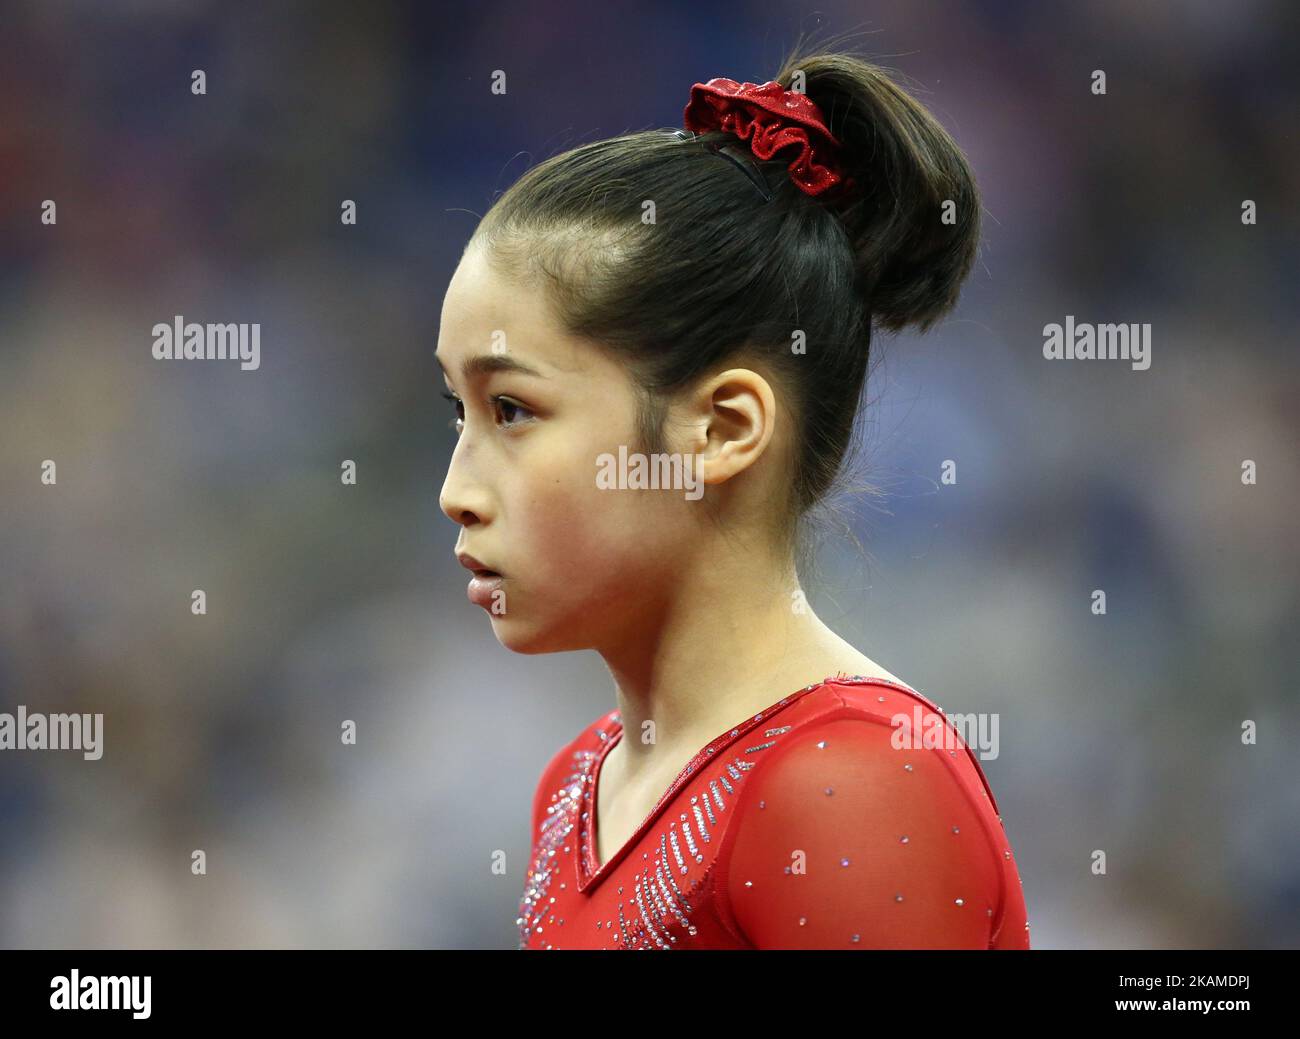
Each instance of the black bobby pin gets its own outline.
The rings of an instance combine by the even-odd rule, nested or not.
[[[751,181],[759,191],[764,201],[770,201],[772,194],[754,160],[752,153],[734,140],[721,139],[713,142],[706,142],[702,145],[708,150],[726,158],[738,167]],[[684,141],[698,140],[699,136],[687,131],[678,129],[670,132]]]

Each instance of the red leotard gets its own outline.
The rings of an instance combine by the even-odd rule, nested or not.
[[[601,717],[552,758],[542,775],[533,801],[531,861],[519,913],[520,949],[909,948],[1028,949],[1029,933],[1020,878],[998,810],[978,760],[937,706],[907,686],[886,679],[833,677],[795,692],[712,741],[689,762],[627,843],[597,869],[594,834],[596,778],[605,754],[623,734],[618,711]],[[898,746],[898,715],[905,715],[915,735],[946,731],[950,740]]]

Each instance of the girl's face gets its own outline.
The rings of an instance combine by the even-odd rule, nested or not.
[[[617,489],[597,485],[601,455],[618,458],[621,444],[631,456],[635,445],[635,394],[625,367],[593,346],[566,336],[557,326],[540,291],[505,280],[487,263],[483,250],[475,243],[465,254],[450,283],[442,308],[437,355],[457,418],[458,438],[440,496],[441,511],[463,527],[455,549],[503,576],[493,593],[481,601],[500,643],[518,652],[539,653],[612,646],[634,635],[687,569],[679,547],[688,545],[703,500],[689,500],[685,490]]]

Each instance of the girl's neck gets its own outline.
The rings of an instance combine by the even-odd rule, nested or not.
[[[616,698],[625,734],[620,742],[625,771],[653,773],[658,768],[682,767],[699,749],[728,728],[808,684],[839,673],[894,677],[825,626],[812,610],[793,576],[785,588],[776,580],[755,580],[752,570],[729,582],[689,582],[689,592],[651,613],[623,646],[601,651],[616,685]]]

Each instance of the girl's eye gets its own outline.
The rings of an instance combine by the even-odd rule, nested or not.
[[[526,407],[499,395],[491,395],[488,400],[493,409],[496,419],[501,426],[508,428],[521,424],[534,416]],[[455,405],[455,418],[448,424],[459,432],[463,427],[465,417],[463,401],[453,393],[443,392],[441,396]]]
[[[532,413],[522,405],[498,395],[493,395],[490,399],[500,417],[501,425],[512,426],[520,424],[521,420],[512,416],[522,416],[531,417]]]
[[[444,392],[440,395],[449,402],[454,402],[455,417],[447,424],[458,431],[464,420],[463,402],[453,394],[449,392]]]

